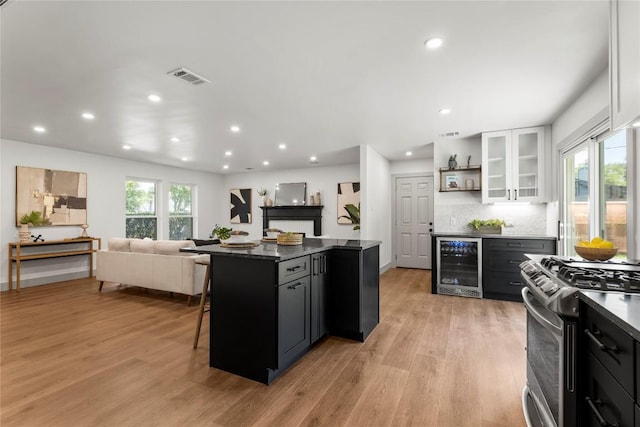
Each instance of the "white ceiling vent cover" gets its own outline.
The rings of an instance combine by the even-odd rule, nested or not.
[[[456,131],[451,131],[453,132],[449,132],[441,133],[440,136],[443,137],[450,137],[459,136],[460,132]]]
[[[183,80],[193,85],[199,85],[205,83],[209,83],[209,80],[185,68],[179,68],[174,70],[167,73],[168,74]]]

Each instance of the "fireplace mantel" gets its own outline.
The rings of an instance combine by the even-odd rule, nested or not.
[[[298,220],[307,221],[312,220],[314,224],[314,235],[318,236],[322,234],[321,228],[322,218],[322,210],[323,206],[274,206],[272,207],[263,206],[259,207],[263,210],[263,229],[269,228],[269,220]]]

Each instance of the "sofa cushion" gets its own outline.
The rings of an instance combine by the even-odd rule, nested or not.
[[[112,251],[123,252],[131,252],[130,247],[131,239],[127,238],[108,238],[108,250]]]
[[[195,247],[195,243],[190,240],[157,240],[154,245],[156,254],[173,255],[191,255],[193,254],[180,252],[180,248],[191,247]]]
[[[132,239],[130,246],[131,252],[152,254],[155,253],[154,245],[154,241],[150,239],[149,240],[145,239]]]

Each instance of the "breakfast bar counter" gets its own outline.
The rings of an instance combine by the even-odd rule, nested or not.
[[[183,249],[183,251],[210,254],[211,274],[210,366],[268,384],[312,348],[315,343],[328,334],[363,342],[379,322],[379,241],[328,239],[307,239],[300,245],[285,246],[269,242],[250,248],[232,248],[214,245]]]

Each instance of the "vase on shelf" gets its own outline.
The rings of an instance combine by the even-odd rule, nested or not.
[[[31,235],[28,224],[21,224],[18,234],[20,242],[28,242],[30,241]]]
[[[449,170],[453,170],[457,168],[457,163],[456,159],[457,155],[451,155],[448,162],[448,166]]]
[[[262,195],[264,196],[261,196],[262,202],[262,206],[267,206],[266,204],[267,200],[267,196],[266,195]]]
[[[264,206],[268,207],[272,207],[273,205],[273,200],[269,198],[267,198],[264,203]]]

